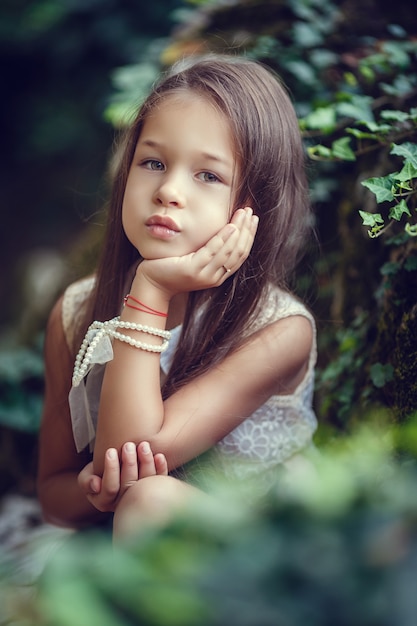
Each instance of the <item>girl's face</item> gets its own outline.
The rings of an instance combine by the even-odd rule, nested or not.
[[[230,127],[225,117],[208,102],[195,94],[185,92],[167,96],[146,119],[136,147],[125,190],[122,213],[123,227],[128,238],[144,259],[151,259],[184,255],[199,249],[230,220],[232,209],[232,184],[237,173]]]

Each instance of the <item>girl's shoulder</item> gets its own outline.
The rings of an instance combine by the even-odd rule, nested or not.
[[[267,293],[262,309],[255,322],[255,328],[259,329],[281,319],[293,316],[300,315],[307,318],[310,322],[315,333],[315,321],[313,316],[304,303],[293,294],[278,287],[271,285]]]
[[[95,283],[95,276],[89,276],[73,283],[68,286],[65,291],[62,298],[62,325],[67,343],[70,349],[74,346],[78,325],[80,321],[80,317],[83,313],[87,302],[93,291]]]
[[[311,342],[308,341],[309,348],[308,367],[307,378],[311,377],[317,358],[317,331],[314,317],[305,304],[295,295],[278,287],[271,285],[266,296],[262,310],[256,319],[253,328],[255,332],[274,324],[275,322],[295,316],[300,316],[307,320],[311,327],[312,332],[311,337]],[[302,332],[303,326],[299,321],[294,321],[294,331],[298,341],[303,341],[308,336]]]

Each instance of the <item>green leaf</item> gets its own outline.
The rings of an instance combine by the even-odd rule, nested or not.
[[[301,61],[290,61],[286,63],[286,69],[292,73],[297,79],[306,85],[314,85],[316,78],[315,73],[311,65],[305,62]]]
[[[402,217],[404,214],[410,217],[411,217],[411,214],[405,201],[406,200],[401,200],[399,203],[392,207],[391,208],[389,214],[389,218],[398,221],[400,221]]]
[[[363,225],[373,227],[377,225],[378,224],[382,224],[384,223],[384,219],[382,218],[381,214],[377,213],[372,213],[360,210],[359,209],[359,213],[363,221]]]
[[[408,161],[417,169],[417,144],[409,142],[406,142],[402,144],[393,144],[393,146],[390,153],[394,155],[402,156]]]
[[[393,188],[393,182],[392,177],[393,176],[389,175],[384,177],[376,177],[370,178],[361,182],[362,185],[368,188],[371,192],[375,194],[377,203],[381,203],[387,201],[391,201],[394,199]]]
[[[349,137],[342,137],[332,143],[332,155],[336,158],[341,159],[347,161],[356,161],[356,155],[352,150],[350,146],[351,138]]]
[[[373,69],[367,66],[363,65],[359,65],[359,71],[360,73],[364,78],[370,82],[374,82],[376,74],[375,73]]]
[[[116,128],[123,128],[129,125],[133,121],[136,111],[133,107],[131,103],[123,101],[124,102],[116,102],[116,101],[109,104],[106,109],[104,113],[104,119],[114,126]]]
[[[417,224],[412,225],[408,222],[407,222],[404,228],[408,235],[409,234],[411,236],[417,236]]]
[[[338,55],[330,50],[322,48],[314,48],[309,53],[309,59],[311,64],[317,68],[324,69],[334,65],[338,63]],[[354,86],[357,87],[357,80]]]
[[[380,112],[380,117],[387,120],[391,120],[400,122],[404,122],[410,119],[410,114],[404,111],[394,110],[384,110]]]
[[[394,367],[390,364],[386,364],[376,363],[371,366],[370,371],[371,379],[373,383],[376,387],[381,388],[388,382],[392,381],[394,377]]]
[[[392,130],[392,126],[388,124],[380,124],[373,121],[368,121],[362,120],[361,119],[360,124],[366,127],[367,129],[373,133],[386,134]]]
[[[374,121],[374,118],[371,106],[373,101],[371,97],[367,96],[352,96],[351,101],[338,103],[336,107],[338,114],[347,117],[362,121],[370,122]]]
[[[414,81],[404,74],[401,74],[396,77],[394,81],[388,84],[383,82],[380,83],[380,86],[383,92],[392,96],[401,98],[405,96],[409,97],[410,92],[414,91]]]
[[[303,118],[303,123],[307,128],[314,129],[319,129],[325,132],[330,131],[335,128],[336,122],[336,114],[335,107],[321,107],[316,109]]]
[[[388,262],[383,264],[380,270],[381,275],[386,276],[392,276],[398,273],[401,268],[401,264],[398,262]]]
[[[407,258],[404,264],[404,268],[408,271],[413,271],[417,270],[417,256],[411,256]]]
[[[378,134],[368,132],[355,128],[346,128],[345,131],[353,136],[358,139],[370,139],[378,141],[380,138]]]
[[[409,65],[409,55],[404,49],[402,42],[390,41],[385,41],[382,45],[382,50],[388,55],[390,64],[400,67],[405,68]]]
[[[411,161],[407,160],[406,161],[402,170],[394,175],[395,180],[402,181],[408,181],[412,179],[417,177],[417,168]]]
[[[317,28],[315,24],[313,26],[310,24],[301,21],[299,22],[295,22],[293,26],[293,35],[294,41],[299,47],[303,48],[316,47],[323,42],[323,36]]]
[[[318,145],[310,147],[308,147],[307,151],[310,156],[310,157],[314,158],[316,156],[322,157],[327,159],[331,159],[332,157],[332,151],[327,147],[320,144],[318,144]]]

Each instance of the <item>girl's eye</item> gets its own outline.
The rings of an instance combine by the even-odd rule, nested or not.
[[[163,171],[164,167],[163,163],[155,159],[149,159],[142,162],[141,165],[147,169],[155,171]]]
[[[210,172],[202,172],[198,174],[198,177],[204,182],[219,182],[220,179],[214,174]]]

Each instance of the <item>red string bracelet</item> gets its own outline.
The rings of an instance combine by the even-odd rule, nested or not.
[[[157,310],[150,307],[134,297],[130,294],[127,294],[124,298],[124,306],[143,312],[162,317],[167,318],[168,314]],[[129,303],[129,299],[130,300],[141,306],[136,306]]]

